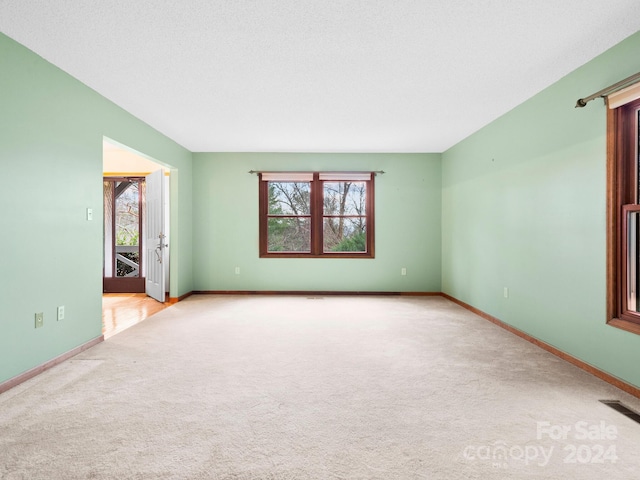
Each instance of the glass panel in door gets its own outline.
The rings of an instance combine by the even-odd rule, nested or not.
[[[143,179],[137,178],[108,178],[104,178],[104,217],[105,221],[104,238],[104,271],[103,292],[144,292],[144,280],[141,267],[142,249],[141,243]]]

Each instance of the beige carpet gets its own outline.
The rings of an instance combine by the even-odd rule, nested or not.
[[[617,399],[640,412],[640,401],[622,392],[439,297],[417,298],[387,297],[228,297],[194,296],[0,396],[0,479],[213,479],[217,480],[378,479],[635,479],[640,475],[640,425],[597,400]]]

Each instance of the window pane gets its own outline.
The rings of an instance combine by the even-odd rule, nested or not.
[[[639,307],[637,299],[640,272],[639,257],[640,237],[639,233],[640,224],[639,219],[640,213],[636,211],[627,212],[627,250],[626,254],[627,270],[627,309],[631,311],[637,312]]]
[[[365,226],[366,217],[349,218],[339,217],[331,217],[329,218],[324,218],[323,233],[323,246],[324,252],[366,252],[366,224]]]
[[[116,272],[118,277],[140,277],[139,260],[139,248],[136,246],[116,246]]]
[[[311,219],[307,217],[303,218],[298,218],[287,217],[283,218],[268,218],[268,239],[267,252],[310,252],[310,231]]]
[[[139,229],[140,222],[139,215],[139,185],[137,181],[118,182],[115,184],[116,206],[115,216],[116,226],[115,224],[116,244],[115,248],[116,254],[116,276],[121,277],[140,277],[139,262],[139,238],[140,234]]]
[[[310,215],[310,182],[268,182],[269,194],[268,203],[268,211],[269,215]]]
[[[345,182],[323,182],[323,191],[324,215],[366,215],[366,182],[353,182],[347,181]]]

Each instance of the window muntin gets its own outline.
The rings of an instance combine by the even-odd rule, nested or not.
[[[373,173],[353,173],[326,172],[318,173],[270,173],[260,173],[260,257],[312,257],[373,258]]]

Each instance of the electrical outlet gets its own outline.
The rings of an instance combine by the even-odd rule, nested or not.
[[[407,270],[404,266],[402,269],[401,267],[401,274],[402,276],[406,276],[407,274]]]
[[[43,327],[43,321],[44,315],[41,311],[41,313],[36,313],[35,316],[35,328],[39,328]]]
[[[240,274],[240,267],[235,267],[235,274],[238,275]]]
[[[64,319],[65,317],[65,307],[63,306],[58,306],[57,309],[57,320],[60,321]]]

